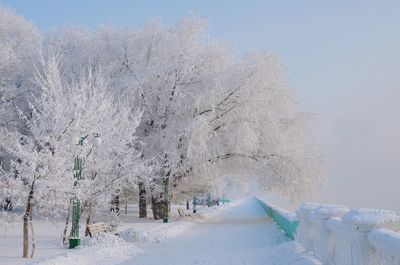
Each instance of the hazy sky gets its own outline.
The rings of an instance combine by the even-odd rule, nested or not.
[[[316,114],[317,135],[331,168],[327,184],[319,193],[315,200],[331,203],[341,203],[353,207],[374,207],[394,209],[400,212],[400,28],[400,1],[270,1],[232,1],[205,1],[133,1],[71,0],[67,1],[41,0],[0,0],[2,4],[9,6],[32,21],[43,31],[62,25],[83,25],[91,28],[107,23],[118,25],[139,25],[154,17],[159,17],[167,23],[173,23],[181,17],[193,13],[209,20],[209,33],[213,38],[230,43],[239,56],[254,50],[268,50],[280,55],[287,67],[287,73],[291,86],[297,91],[303,107]]]

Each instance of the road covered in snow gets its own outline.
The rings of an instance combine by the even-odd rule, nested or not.
[[[110,233],[103,234],[91,239],[85,237],[82,248],[74,250],[66,250],[63,254],[38,260],[27,264],[44,265],[107,265],[111,264],[126,265],[192,265],[196,264],[219,265],[226,264],[233,265],[237,264],[272,265],[321,265],[297,243],[289,240],[277,226],[266,214],[264,210],[255,199],[251,198],[230,206],[226,205],[214,208],[200,208],[198,213],[193,217],[188,217],[174,220],[169,224],[157,223],[139,223],[122,225],[118,238]]]
[[[146,264],[151,265],[162,265],[206,264],[210,265],[215,264],[260,264],[264,265],[275,264],[310,265],[319,263],[308,256],[298,244],[294,242],[290,242],[282,232],[270,218],[266,216],[265,212],[255,199],[249,199],[236,206],[228,209],[220,214],[204,221],[187,232],[165,242],[161,243],[150,243],[137,245],[145,251],[117,264],[124,265]]]

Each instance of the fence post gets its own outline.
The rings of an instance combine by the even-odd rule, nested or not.
[[[320,206],[320,204],[312,203],[304,203],[300,205],[300,206],[296,211],[297,216],[299,220],[299,225],[297,231],[297,238],[296,238],[303,246],[307,251],[312,251],[312,244],[311,240],[312,238],[312,234],[311,225],[309,221],[308,216],[311,212]]]
[[[308,215],[308,218],[313,228],[314,233],[312,239],[312,246],[318,259],[324,264],[328,264],[333,258],[333,249],[330,245],[331,233],[327,226],[327,220],[332,217],[340,217],[350,210],[346,206],[330,205],[321,205]]]

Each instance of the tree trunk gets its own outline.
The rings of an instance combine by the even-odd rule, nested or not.
[[[30,219],[31,235],[31,241],[32,249],[30,258],[33,258],[34,256],[36,243],[35,242],[35,234],[33,224],[32,218],[32,214],[30,214]]]
[[[163,219],[164,217],[164,204],[165,206],[164,197],[164,193],[156,190],[156,186],[155,182],[150,184],[151,196],[151,207],[153,215],[153,218],[156,220]],[[172,198],[172,194],[169,194],[168,206],[168,210],[170,210],[170,207]]]
[[[155,220],[163,219],[165,214],[164,209],[165,205],[166,205],[164,200],[160,198],[163,198],[163,194],[162,194],[158,197],[156,197],[152,196],[152,201],[151,199],[152,205],[151,209],[152,207],[153,216]],[[171,207],[172,195],[170,194],[168,202],[168,214],[170,211]]]
[[[146,195],[146,191],[145,187],[144,182],[139,182],[139,218],[147,218],[147,210]]]
[[[152,201],[151,199],[152,205],[153,218],[156,220],[162,219],[163,217],[163,208],[164,204],[163,200],[160,199],[156,197],[152,196]]]
[[[25,212],[23,218],[23,258],[28,258],[29,256],[29,223],[31,219],[32,209],[32,202],[34,191],[34,185],[35,181],[33,181],[31,185],[29,193]]]
[[[7,211],[11,211],[13,208],[13,206],[10,198],[6,198],[4,203],[5,203],[3,207],[4,210]]]
[[[120,202],[120,198],[119,194],[117,195],[115,195],[111,202],[112,206],[111,207],[111,212],[113,212],[118,216],[120,212],[120,207],[119,209]]]
[[[67,245],[68,244],[67,233],[69,221],[70,215],[70,206],[68,209],[68,213],[66,219],[65,225],[63,233],[63,245]]]
[[[89,226],[91,222],[91,218],[90,213],[89,213],[86,220],[85,236],[85,237],[89,236],[92,237],[91,232],[90,234]]]
[[[156,192],[156,184],[157,183],[154,182],[150,183],[151,199],[151,207],[153,215],[154,220],[158,220],[162,218],[162,205],[163,205],[162,201],[159,196],[158,192]]]

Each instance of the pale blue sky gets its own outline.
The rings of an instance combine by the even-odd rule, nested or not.
[[[12,7],[18,13],[30,19],[43,31],[59,26],[81,25],[92,28],[107,23],[118,25],[139,25],[154,17],[158,17],[167,23],[173,23],[181,17],[192,13],[208,19],[210,37],[230,43],[239,56],[254,50],[270,50],[281,56],[287,68],[287,75],[291,85],[298,93],[303,107],[315,113],[317,117],[317,135],[331,164],[330,178],[326,186],[316,198],[321,201],[347,204],[351,207],[379,207],[395,209],[400,212],[400,191],[400,123],[400,72],[400,1],[260,1],[204,1],[137,1],[117,0],[111,1],[99,0],[95,1],[15,0],[0,0],[2,4]]]

